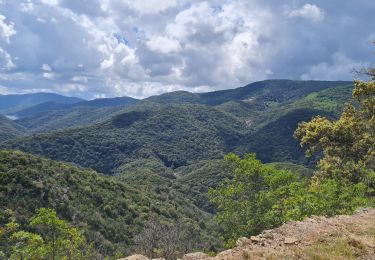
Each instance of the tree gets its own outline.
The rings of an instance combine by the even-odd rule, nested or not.
[[[200,241],[199,234],[194,227],[187,224],[183,224],[178,221],[174,223],[164,223],[153,218],[147,222],[145,226],[139,234],[134,239],[136,246],[136,251],[140,251],[151,258],[162,257],[168,260],[176,259],[177,256],[181,256],[194,248]]]
[[[309,122],[305,122],[301,123],[295,133],[295,137],[301,140],[301,146],[308,146],[306,153],[308,157],[315,153],[319,152],[323,152],[323,158],[318,162],[319,169],[315,179],[317,181],[321,181],[325,179],[345,178],[354,184],[363,183],[368,187],[368,194],[372,196],[375,195],[374,191],[375,185],[375,81],[366,82],[360,81],[355,81],[355,88],[353,91],[353,102],[347,104],[340,118],[336,121],[331,121],[326,118],[318,116],[314,118]]]
[[[23,230],[16,231],[10,237],[13,244],[10,257],[12,259],[79,259],[86,259],[91,258],[94,256],[91,245],[86,245],[85,239],[76,228],[72,227],[66,222],[58,217],[55,211],[51,209],[42,208],[37,210],[37,214],[30,219],[29,225],[30,229],[35,229],[35,233]]]
[[[289,220],[300,220],[312,215],[325,215],[330,216],[338,214],[345,214],[353,212],[357,207],[369,205],[370,202],[366,195],[367,187],[362,183],[354,184],[337,175],[330,179],[323,179],[319,182],[301,178],[298,173],[293,173],[287,170],[278,170],[272,166],[263,164],[255,158],[255,154],[248,154],[242,159],[231,153],[225,158],[237,164],[232,179],[228,179],[216,188],[209,191],[210,198],[218,210],[216,217],[223,229],[223,237],[228,247],[232,246],[239,237],[258,234],[264,230],[276,227]]]
[[[217,215],[217,219],[224,229],[224,238],[229,246],[233,245],[237,238],[256,234],[266,229],[272,228],[279,225],[284,222],[288,203],[285,203],[292,194],[300,194],[299,190],[305,186],[305,182],[299,180],[299,175],[286,170],[278,170],[273,166],[265,165],[255,158],[255,154],[248,154],[242,159],[233,154],[226,155],[226,160],[233,162],[236,166],[232,179],[228,179],[221,184],[218,188],[209,190],[209,195],[212,201],[217,207],[218,211]]]

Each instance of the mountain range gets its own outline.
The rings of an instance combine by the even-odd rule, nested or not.
[[[152,216],[170,225],[182,219],[184,230],[195,230],[200,245],[209,250],[215,251],[222,248],[216,232],[219,228],[213,219],[216,209],[207,197],[207,189],[216,187],[223,179],[230,178],[233,166],[223,161],[223,157],[231,152],[241,155],[254,151],[262,162],[300,172],[306,176],[311,176],[317,157],[306,159],[303,150],[292,136],[300,121],[308,121],[316,114],[336,119],[350,98],[354,83],[345,81],[314,81],[268,80],[250,84],[240,88],[204,93],[193,93],[180,91],[154,96],[141,100],[126,97],[102,99],[88,101],[51,94],[43,94],[0,96],[0,160],[0,189],[1,209],[13,209],[21,223],[34,212],[35,207],[54,207],[60,216],[76,226],[82,227],[88,240],[94,242],[96,250],[103,255],[114,255],[116,251],[126,248],[132,250],[135,235],[140,232]],[[13,115],[19,118],[12,121],[4,115]]]

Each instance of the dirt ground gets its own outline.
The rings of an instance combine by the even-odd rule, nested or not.
[[[283,225],[281,227],[265,231],[260,235],[249,238],[241,238],[238,240],[235,248],[221,252],[216,257],[210,257],[202,253],[194,253],[185,255],[182,260],[231,260],[254,259],[367,259],[375,259],[375,209],[361,209],[351,216],[343,215],[330,218],[322,217],[313,217],[297,222],[290,222]]]

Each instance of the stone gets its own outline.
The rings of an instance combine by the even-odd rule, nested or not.
[[[149,258],[145,256],[138,254],[130,256],[129,256],[125,258],[117,259],[120,260],[149,260]]]
[[[256,236],[251,236],[250,239],[252,242],[259,242],[262,240]]]
[[[182,260],[198,260],[209,259],[209,256],[206,254],[202,252],[196,252],[194,253],[190,253],[183,256]]]
[[[265,237],[263,238],[269,239],[273,239],[274,237],[274,235],[270,232],[265,232],[263,236]]]
[[[236,242],[236,247],[242,247],[246,245],[252,244],[252,241],[249,239],[245,237],[243,237],[239,238]]]
[[[296,244],[299,240],[295,238],[288,237],[284,239],[284,244]]]

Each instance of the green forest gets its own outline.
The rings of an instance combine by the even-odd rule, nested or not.
[[[264,94],[262,88],[280,87],[286,82],[276,81],[269,85],[260,84],[255,94],[245,89],[197,95],[182,93],[158,96],[132,105],[109,107],[115,114],[107,114],[99,121],[87,126],[78,125],[68,129],[36,134],[16,120],[2,119],[3,129],[14,128],[16,137],[4,135],[0,153],[0,257],[14,259],[115,259],[136,253],[141,253],[150,257],[162,257],[169,260],[197,250],[213,255],[223,249],[233,247],[239,237],[255,235],[291,220],[301,220],[312,215],[326,215],[349,214],[359,207],[374,207],[375,169],[375,120],[375,81],[354,81],[354,87],[337,82],[322,85],[287,81],[285,96]]]

